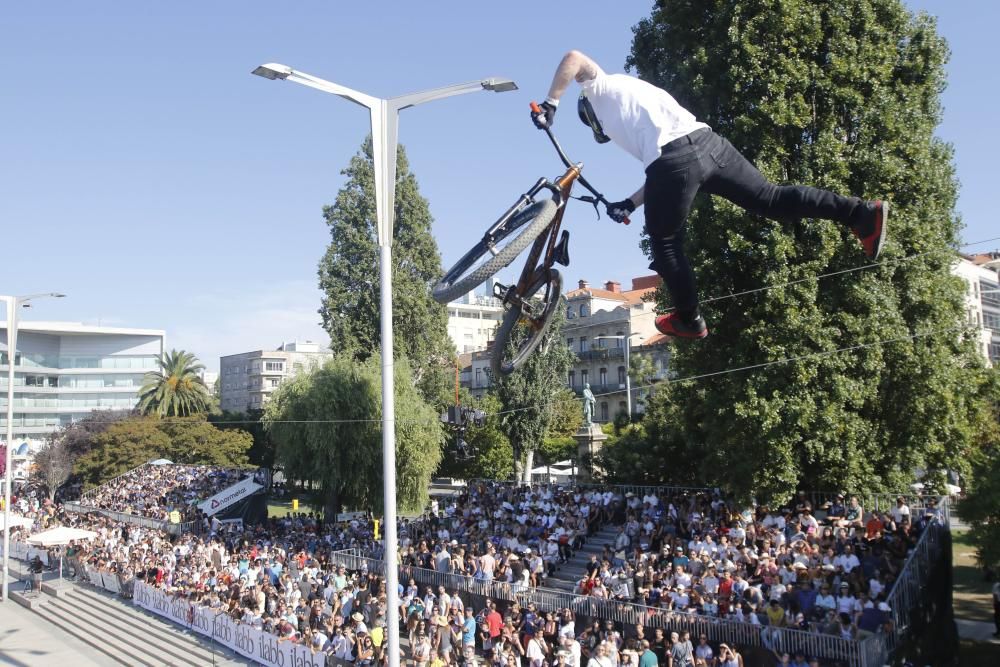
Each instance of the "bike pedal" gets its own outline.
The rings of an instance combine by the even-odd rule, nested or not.
[[[563,230],[558,243],[553,249],[553,261],[568,267],[570,262],[568,249],[569,237],[569,230]]]
[[[493,296],[502,302],[506,299],[506,296],[511,289],[511,286],[507,286],[500,283],[494,283],[493,288]]]

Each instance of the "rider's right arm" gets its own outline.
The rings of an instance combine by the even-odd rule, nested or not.
[[[629,198],[632,202],[637,209],[642,206],[644,202],[644,184],[633,194]]]
[[[579,84],[597,77],[602,71],[597,63],[581,52],[576,50],[570,50],[562,59],[553,78],[546,101],[555,107],[571,81],[575,79]]]

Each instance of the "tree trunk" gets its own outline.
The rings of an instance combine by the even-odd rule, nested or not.
[[[337,517],[341,511],[341,499],[339,490],[335,488],[327,489],[325,496],[324,511],[324,525],[331,525],[337,522]]]
[[[533,467],[534,455],[534,449],[527,449],[525,457],[525,462],[523,474],[523,484],[530,484],[532,480],[531,471]]]

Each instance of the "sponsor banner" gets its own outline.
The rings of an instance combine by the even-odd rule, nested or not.
[[[163,591],[142,582],[136,581],[133,600],[135,604],[213,639],[238,654],[267,667],[325,667],[327,656],[323,653],[313,654],[308,647],[287,641],[279,641],[277,637],[250,626],[235,621],[228,616],[206,607],[193,607],[183,598],[174,599]]]
[[[120,583],[117,575],[109,572],[101,572],[100,575],[102,588],[112,593],[116,594],[120,594]]]
[[[221,511],[247,497],[264,487],[254,482],[253,477],[249,477],[227,488],[198,505],[199,509],[209,516]]]

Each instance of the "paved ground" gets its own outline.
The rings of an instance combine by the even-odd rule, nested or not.
[[[67,667],[98,667],[108,665],[107,659],[86,645],[44,621],[30,611],[13,602],[0,602],[0,665],[10,665],[16,667]]]

